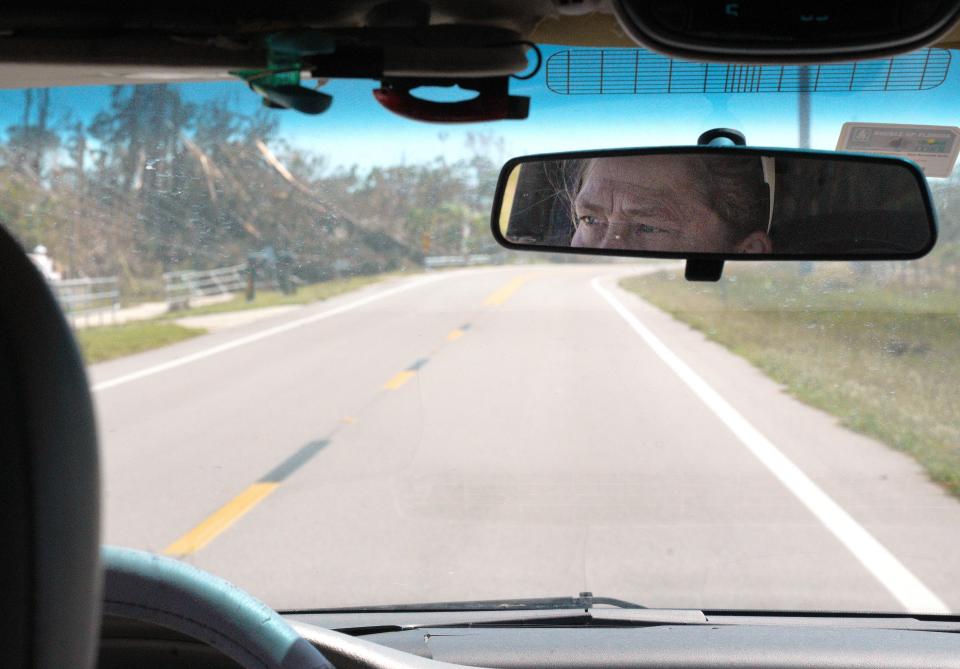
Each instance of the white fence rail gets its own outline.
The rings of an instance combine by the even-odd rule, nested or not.
[[[170,272],[163,275],[167,303],[170,309],[187,308],[191,299],[219,295],[224,295],[244,290],[247,283],[247,265],[243,264],[210,270]]]
[[[489,263],[493,260],[491,254],[474,254],[472,255],[440,256],[429,256],[424,258],[424,264],[427,269],[446,267],[477,265]]]
[[[117,277],[96,277],[64,280],[51,280],[49,284],[67,318],[72,322],[82,318],[89,321],[92,316],[98,315],[102,323],[108,315],[112,316],[120,308],[120,291]]]

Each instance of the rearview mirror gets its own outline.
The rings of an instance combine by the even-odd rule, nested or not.
[[[493,208],[492,223],[494,237],[507,249],[689,259],[864,260],[914,259],[925,255],[936,242],[936,224],[929,189],[921,169],[911,161],[891,157],[815,151],[699,146],[569,153],[521,157],[510,160],[502,169]]]

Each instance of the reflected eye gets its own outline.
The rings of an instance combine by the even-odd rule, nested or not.
[[[598,224],[602,221],[596,217],[591,215],[585,215],[577,217],[578,223],[589,226],[593,226]]]

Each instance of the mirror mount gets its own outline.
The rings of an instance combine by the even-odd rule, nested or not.
[[[699,136],[697,142],[698,145],[720,146],[746,146],[746,139],[744,134],[737,130],[729,128],[715,128],[706,131]]]

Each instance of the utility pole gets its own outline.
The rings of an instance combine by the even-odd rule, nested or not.
[[[810,95],[811,91],[810,76],[810,66],[800,66],[799,72],[798,115],[798,147],[805,149],[810,148],[810,124],[811,104]]]
[[[810,66],[801,66],[799,70],[798,115],[798,147],[802,149],[810,149],[810,144],[811,87],[810,78]],[[813,272],[813,262],[805,261],[798,264],[798,269],[800,276],[805,276]]]
[[[85,170],[86,138],[83,123],[78,121],[74,127],[74,134],[71,149],[76,172],[75,186],[77,194],[78,207],[71,217],[68,244],[68,268],[67,277],[72,278],[78,278],[76,253],[77,249],[77,219],[86,220],[85,193]]]

